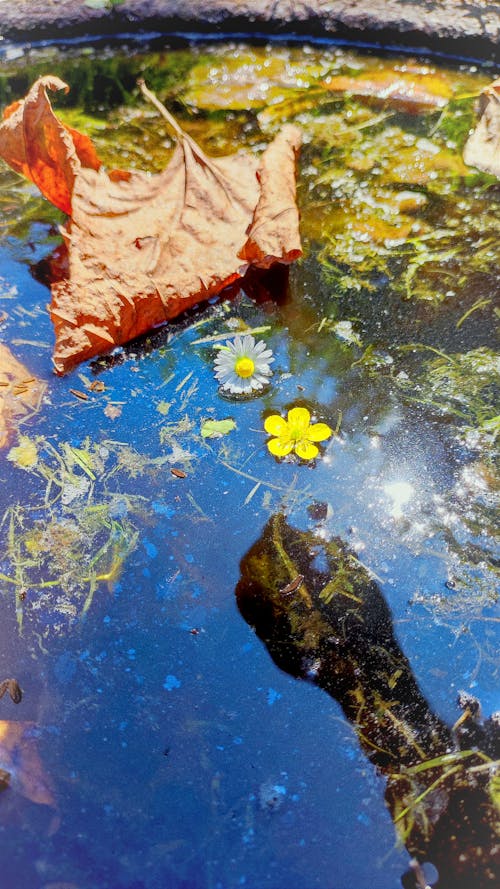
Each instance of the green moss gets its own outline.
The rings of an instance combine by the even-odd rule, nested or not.
[[[418,374],[410,379],[398,374],[395,381],[404,393],[433,412],[448,418],[455,418],[463,436],[470,439],[471,443],[487,442],[493,446],[500,431],[500,419],[498,415],[498,394],[500,383],[500,358],[487,348],[479,348],[460,354],[433,356],[423,362]]]

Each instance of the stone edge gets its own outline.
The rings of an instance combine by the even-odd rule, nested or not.
[[[66,41],[73,38],[103,38],[126,34],[139,35],[147,33],[167,34],[178,33],[218,36],[235,35],[247,37],[294,37],[308,39],[352,40],[376,45],[418,48],[441,54],[500,62],[500,3],[489,0],[439,0],[350,0],[244,0],[159,0],[123,0],[109,9],[88,7],[83,0],[0,0],[0,51],[6,42]]]

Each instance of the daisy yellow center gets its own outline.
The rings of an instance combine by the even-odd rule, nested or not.
[[[255,369],[255,365],[252,359],[247,357],[241,357],[236,361],[234,369],[237,375],[243,378],[247,378],[251,377]]]

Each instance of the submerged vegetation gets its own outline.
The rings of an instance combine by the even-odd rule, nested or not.
[[[461,436],[471,449],[488,452],[494,448],[500,427],[498,396],[500,379],[500,356],[483,347],[454,355],[437,354],[426,359],[417,378],[412,380],[400,373],[395,380],[409,399],[426,406],[428,410],[448,419],[452,422],[463,421],[459,427]]]
[[[106,481],[118,468],[125,469],[120,442],[108,442],[98,447],[87,439],[80,448],[63,441],[57,449],[46,439],[39,436],[34,439],[21,435],[18,444],[9,451],[8,459],[25,471],[37,477],[45,486],[43,500],[38,503],[33,498],[28,507],[18,504],[8,507],[2,519],[4,548],[0,556],[0,579],[5,589],[12,590],[15,595],[17,617],[21,627],[25,610],[31,615],[40,611],[57,622],[58,617],[66,624],[68,620],[85,614],[99,585],[104,583],[111,589],[120,576],[126,558],[136,545],[138,535],[133,516],[145,511],[145,499],[137,494],[129,495],[107,489]]]

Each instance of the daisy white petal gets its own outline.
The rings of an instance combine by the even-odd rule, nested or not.
[[[236,336],[233,341],[229,341],[220,348],[214,362],[214,374],[220,385],[221,391],[233,394],[252,394],[261,390],[266,386],[272,373],[270,369],[270,364],[274,359],[271,351],[262,340],[257,342],[251,334],[241,335]]]

